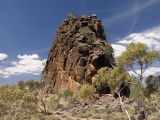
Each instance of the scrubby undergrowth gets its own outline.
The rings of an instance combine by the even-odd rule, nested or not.
[[[22,88],[22,84],[14,85],[6,85],[0,87],[0,120],[38,120],[42,119],[47,120],[69,120],[88,119],[92,119],[115,120],[126,120],[128,119],[118,99],[115,98],[111,95],[107,94],[100,97],[97,93],[96,95],[92,86],[85,85],[78,95],[74,95],[70,90],[63,91],[65,92],[61,94],[45,94],[38,88],[42,86],[36,82],[32,81],[30,83],[32,87],[28,87],[26,83]],[[160,116],[160,94],[157,92],[151,94],[149,98],[145,97],[144,93],[138,94],[141,90],[139,87],[137,94],[131,94],[131,98],[122,97],[123,102],[125,107],[128,111],[130,116],[133,120],[135,119],[142,120],[144,119],[149,120],[159,120]],[[87,98],[88,99],[82,99]]]

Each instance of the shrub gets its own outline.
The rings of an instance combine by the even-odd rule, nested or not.
[[[131,92],[130,97],[132,100],[139,101],[143,101],[145,96],[144,95],[144,87],[141,83],[140,80],[137,79],[133,77],[132,80],[131,87],[130,88]]]
[[[91,85],[90,85],[84,84],[86,85],[81,86],[79,93],[80,98],[84,99],[88,99],[92,98],[95,92],[96,92],[95,88]]]
[[[146,82],[145,94],[147,97],[151,97],[150,96],[152,93],[160,91],[160,76],[156,77],[155,77],[151,75],[147,77]]]
[[[31,115],[36,113],[37,109],[37,105],[38,101],[36,96],[34,95],[29,91],[24,89],[19,89],[21,88],[17,85],[5,85],[0,87],[0,119],[4,118],[6,115],[6,117],[9,116],[9,118],[15,119],[19,119],[20,116],[20,119],[25,119],[22,117],[26,117],[26,116],[30,117]]]
[[[30,90],[34,90],[40,87],[40,82],[35,80],[28,80],[26,83],[26,84]]]
[[[15,86],[11,86],[7,85],[8,86],[3,86],[1,90],[0,96],[0,100],[7,102],[7,101],[10,102],[14,102],[21,99],[24,93],[23,92],[20,88],[19,90],[19,87]]]
[[[110,69],[105,67],[100,69],[96,75],[95,76],[93,80],[93,85],[99,88],[101,84],[108,84],[111,89],[111,90],[113,94],[116,89],[117,88],[118,88],[121,83],[124,82],[129,85],[131,79],[130,78],[129,74],[121,67],[117,66],[117,67],[112,68],[114,69]]]
[[[103,49],[104,49],[105,53],[113,54],[114,52],[114,51],[111,45],[107,44]]]
[[[23,90],[24,88],[25,90],[25,84],[26,84],[23,80],[19,80],[21,81],[18,81],[18,84],[19,88]]]
[[[38,101],[37,97],[30,94],[25,94],[22,99],[23,101],[21,105],[22,109],[27,110],[27,112],[34,113],[38,112],[37,111],[37,107]]]
[[[62,96],[66,99],[73,96],[73,92],[70,90],[68,89],[64,91]]]
[[[104,67],[105,68],[100,68],[102,69],[98,70],[98,72],[94,77],[92,84],[97,87],[98,87],[103,83],[107,83],[107,80],[106,80],[108,73],[108,68]]]
[[[87,26],[83,26],[85,27],[81,27],[78,31],[78,32],[83,33],[92,33],[91,29]]]
[[[50,104],[51,109],[56,110],[59,108],[60,104],[59,105],[60,100],[60,96],[56,97],[52,97],[49,104]]]

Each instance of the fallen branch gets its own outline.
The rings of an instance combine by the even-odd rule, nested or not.
[[[130,116],[124,105],[122,101],[122,99],[120,95],[120,92],[115,90],[115,91],[119,97],[120,103],[122,107],[122,109],[123,107],[128,118],[128,120],[131,120]]]

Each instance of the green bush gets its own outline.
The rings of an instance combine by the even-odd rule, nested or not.
[[[64,91],[62,96],[66,99],[73,96],[73,92],[70,90],[68,89]]]
[[[25,90],[25,83],[26,85],[25,81],[21,80],[17,82],[19,83],[18,84],[19,88],[23,90],[24,88]]]
[[[160,90],[160,76],[155,77],[151,75],[147,77],[146,82],[145,95],[148,97],[150,97],[151,94],[155,92],[159,92]]]
[[[105,53],[112,54],[114,53],[114,51],[111,45],[107,44],[103,49],[104,49]]]
[[[97,87],[97,88],[100,87],[101,84],[108,84],[111,89],[112,92],[114,92],[116,88],[121,84],[119,83],[125,82],[129,84],[131,80],[130,77],[130,75],[121,67],[117,67],[119,66],[115,67],[112,69],[106,68],[108,67],[101,68],[98,72],[94,77],[93,81],[93,85]]]
[[[59,108],[60,104],[59,105],[60,99],[60,97],[55,98],[57,97],[52,97],[49,104],[50,104],[51,109],[56,110]]]
[[[37,111],[37,107],[38,101],[37,97],[31,94],[25,94],[22,99],[23,101],[21,105],[22,109],[26,110],[32,113],[36,113]]]
[[[26,83],[26,84],[30,90],[34,90],[39,88],[41,86],[40,81],[32,80],[28,80]]]
[[[29,117],[37,112],[37,106],[38,102],[37,98],[33,93],[29,91],[24,89],[19,89],[21,88],[17,85],[7,85],[3,86],[0,86],[0,119],[6,118],[6,120],[9,116],[9,118],[18,119],[19,116],[21,119],[25,119],[23,117],[27,116]]]
[[[84,84],[86,85],[82,85],[79,92],[79,97],[83,99],[88,99],[92,98],[96,91],[94,87],[92,85]]]
[[[7,101],[14,102],[21,99],[24,93],[23,92],[20,88],[19,90],[19,87],[13,85],[13,86],[6,85],[8,86],[3,86],[1,90],[0,96],[0,100],[7,102]]]
[[[141,81],[133,77],[132,80],[130,90],[131,90],[130,97],[132,100],[139,101],[143,101],[145,97],[144,94],[144,87],[141,82]]]
[[[83,33],[92,33],[91,29],[87,26],[83,26],[85,27],[81,27],[78,31],[78,32]]]

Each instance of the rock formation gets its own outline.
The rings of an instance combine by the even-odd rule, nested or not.
[[[46,63],[46,65],[42,74],[42,79],[45,83],[45,87],[47,88],[47,91],[51,90],[58,91],[62,91],[66,89],[69,89],[73,91],[77,91],[77,90],[81,84],[87,83],[91,83],[92,82],[92,78],[101,67],[107,67],[112,68],[112,67],[114,63],[114,59],[112,55],[113,50],[111,46],[106,40],[105,32],[100,20],[98,19],[96,15],[86,16],[76,17],[76,16],[72,14],[71,13],[58,29],[56,34],[56,38],[50,50],[48,55],[48,59]]]

